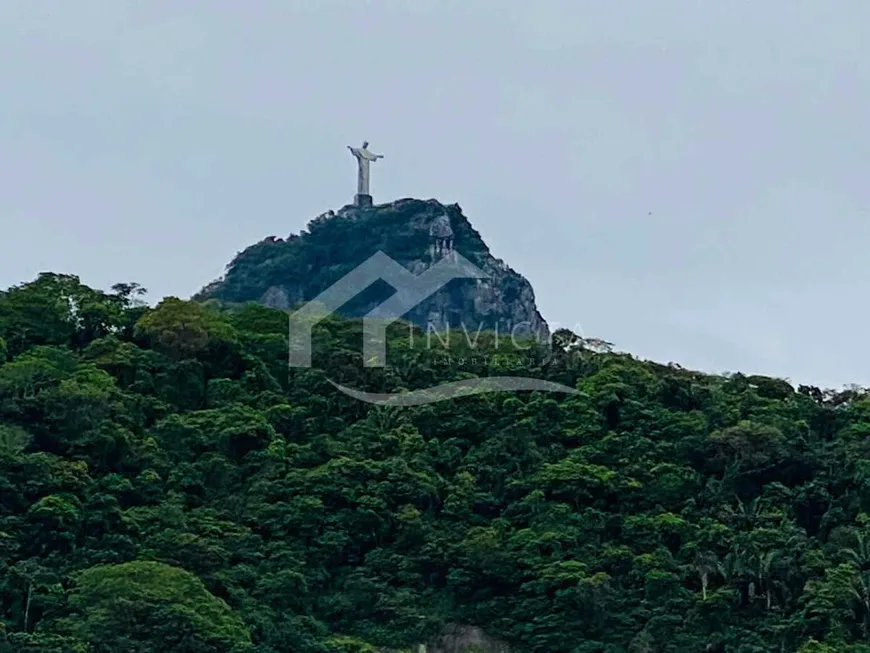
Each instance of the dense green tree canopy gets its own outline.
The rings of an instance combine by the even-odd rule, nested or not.
[[[553,350],[495,351],[492,338],[429,349],[399,325],[391,335],[387,368],[363,368],[360,324],[332,318],[317,328],[312,369],[288,369],[286,315],[254,305],[228,308],[168,298],[152,309],[137,302],[138,285],[120,284],[107,293],[90,289],[71,276],[49,274],[0,294],[0,652],[185,652],[318,653],[404,649],[433,639],[449,624],[475,625],[519,650],[536,653],[870,652],[870,397],[859,388],[836,393],[762,377],[704,375],[638,360],[564,331],[556,334]],[[406,408],[372,406],[341,394],[329,381],[376,393],[518,371],[578,388],[579,394],[495,393]]]

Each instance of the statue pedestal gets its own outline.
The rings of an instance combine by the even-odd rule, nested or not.
[[[365,194],[356,194],[354,200],[355,205],[359,207],[369,207],[373,206],[373,199],[371,195]]]

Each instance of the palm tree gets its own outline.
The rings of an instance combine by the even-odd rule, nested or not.
[[[870,620],[870,544],[863,533],[856,533],[856,548],[844,549],[843,553],[851,566],[855,568],[854,582],[851,588],[852,595],[861,606],[862,618],[862,628],[866,639],[868,635],[868,620]]]
[[[754,554],[755,562],[754,576],[758,583],[759,590],[763,589],[765,597],[767,610],[771,610],[772,600],[770,573],[772,564],[777,555],[777,551],[773,550],[765,553]]]

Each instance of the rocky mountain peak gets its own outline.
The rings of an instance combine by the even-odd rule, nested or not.
[[[202,289],[196,299],[215,299],[233,303],[255,301],[275,308],[288,309],[314,298],[380,250],[417,276],[443,258],[460,255],[486,273],[486,279],[455,279],[420,303],[403,317],[424,329],[436,329],[464,327],[470,332],[493,331],[517,336],[548,337],[549,329],[536,307],[534,293],[528,281],[492,254],[457,204],[445,205],[437,201],[406,198],[386,204],[362,207],[349,205],[314,218],[300,234],[292,234],[287,238],[269,237],[239,253],[229,264],[225,276]],[[382,281],[365,290],[338,311],[353,318],[364,315],[395,292]]]

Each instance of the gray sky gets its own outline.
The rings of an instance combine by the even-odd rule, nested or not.
[[[709,371],[764,373],[825,386],[870,382],[867,282],[870,271],[870,64],[870,1],[803,1],[667,0],[609,3],[578,0],[256,0],[44,1],[6,0],[0,3],[0,210],[3,244],[0,286],[7,287],[48,270],[78,274],[88,284],[104,288],[118,281],[139,281],[157,297],[188,296],[215,277],[236,252],[268,235],[287,236],[317,214],[349,202],[355,190],[355,162],[345,147],[365,139],[386,158],[372,166],[372,190],[376,203],[409,196],[459,203],[494,252],[531,281],[546,320],[609,341],[640,356]]]

